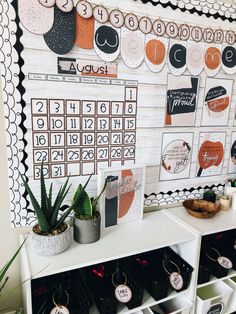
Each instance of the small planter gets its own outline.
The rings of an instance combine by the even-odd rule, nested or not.
[[[221,210],[228,210],[230,209],[231,201],[229,198],[220,197],[219,202]]]
[[[205,191],[203,195],[203,199],[210,202],[215,203],[216,199],[216,195],[214,191],[212,190],[209,190]]]
[[[30,244],[33,250],[38,254],[42,256],[51,256],[59,254],[65,251],[70,245],[72,241],[71,231],[69,225],[67,225],[67,229],[63,232],[59,234],[55,235],[50,235],[46,236],[44,235],[40,235],[36,233],[32,230],[29,237]]]
[[[83,244],[87,244],[92,243],[98,241],[100,237],[101,221],[101,217],[100,212],[97,216],[90,220],[85,220],[79,219],[75,217],[74,222],[74,238],[76,242]]]

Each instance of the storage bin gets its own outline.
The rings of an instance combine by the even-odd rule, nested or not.
[[[174,299],[161,303],[158,305],[153,306],[150,308],[152,312],[152,313],[157,314],[157,313],[164,314],[170,313],[173,314],[189,314],[193,306],[192,302],[190,302],[183,294],[182,296],[174,298]]]
[[[204,257],[202,258],[200,258],[198,274],[198,284],[203,284],[207,282],[209,282],[212,272],[213,266],[211,262]]]
[[[230,309],[232,309],[232,312],[236,310],[236,277],[233,277],[233,278],[225,280],[224,282],[230,287],[233,289],[233,293],[231,295],[229,300],[228,307]]]
[[[205,250],[206,258],[208,258],[209,263],[212,263],[212,273],[216,278],[220,278],[225,277],[228,275],[229,271],[229,269],[224,267],[219,264],[218,259],[220,256],[224,256],[230,259],[230,258],[223,253],[223,250],[220,251],[220,249],[213,247],[212,247]]]
[[[106,262],[106,263],[94,265],[90,267],[85,268],[85,273],[87,284],[92,295],[92,297],[98,309],[101,314],[113,314],[117,312],[118,302],[115,296],[115,288],[112,282],[112,275],[115,271],[116,266],[114,262]]]
[[[38,279],[32,280],[32,313],[50,313],[55,306],[53,299],[57,295],[59,287],[63,294],[60,300],[61,305],[65,304],[69,311],[73,314],[88,314],[91,306],[92,305],[92,301],[87,289],[78,271],[77,270],[63,273]]]
[[[132,270],[133,276],[139,280],[142,284],[142,285],[156,301],[164,298],[168,295],[169,281],[168,276],[165,272],[162,265],[163,258],[165,250],[161,249],[156,250],[137,255],[127,258],[124,264]]]
[[[197,305],[196,314],[207,314],[211,308],[213,310],[214,307],[222,307],[223,309],[222,314],[223,314],[229,300],[229,298],[233,291],[227,284],[222,281],[212,284],[208,285],[201,288],[197,289]]]

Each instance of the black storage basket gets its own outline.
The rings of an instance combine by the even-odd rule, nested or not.
[[[204,260],[200,261],[199,265],[198,278],[198,284],[203,284],[207,282],[209,282],[211,276],[213,265],[205,258]]]
[[[159,249],[161,250],[157,250],[129,257],[129,264],[132,269],[133,276],[139,280],[142,284],[142,285],[156,301],[167,297],[169,284],[167,275],[164,271],[162,265],[163,253],[163,249]]]
[[[171,248],[167,248],[165,254],[165,260],[167,261],[171,261],[177,265],[180,271],[180,273],[183,279],[183,285],[181,289],[177,290],[175,289],[170,285],[171,288],[177,292],[179,292],[187,289],[189,285],[191,278],[192,273],[193,271],[193,267],[190,265],[181,257],[173,250]],[[169,273],[176,272],[176,265],[175,267],[172,263],[168,263],[168,271]]]
[[[115,262],[107,262],[102,264],[94,265],[85,269],[86,280],[93,299],[98,309],[101,314],[114,314],[117,312],[118,302],[115,296],[115,288],[112,282],[112,275],[115,271]]]
[[[212,247],[206,249],[205,253],[209,260],[209,263],[211,260],[212,264],[212,274],[217,278],[222,278],[227,276],[229,272],[229,269],[225,268],[219,264],[217,260],[219,256],[219,254],[215,251],[213,250],[216,249],[219,253],[220,251],[220,249],[212,246]],[[223,249],[221,252],[222,256],[223,254]],[[224,256],[227,257],[229,257],[228,256]],[[227,254],[228,255],[228,251]]]
[[[73,314],[88,314],[92,305],[92,301],[87,289],[81,278],[77,270],[61,273],[56,275],[45,277],[41,279],[36,279],[32,281],[32,313],[49,313],[56,306],[53,302],[53,297],[56,301],[58,290],[57,290],[60,285],[63,292],[63,298],[60,302],[62,305],[65,304],[69,311]],[[64,292],[65,290],[68,294],[68,299]]]

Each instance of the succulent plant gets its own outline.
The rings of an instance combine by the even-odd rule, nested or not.
[[[90,198],[88,194],[85,190],[83,186],[80,184],[75,192],[73,201],[75,201],[78,197],[80,194],[80,202],[77,202],[77,204],[72,205],[74,213],[76,218],[80,219],[89,220],[94,218],[97,214],[97,205],[99,200],[101,196],[105,190],[106,189],[107,181],[105,181],[104,187],[100,193],[96,198],[92,197]],[[90,175],[89,179],[89,181],[91,177]]]
[[[40,204],[37,200],[23,175],[21,175],[22,180],[27,191],[30,197],[33,208],[37,217],[38,223],[40,229],[40,233],[45,234],[51,233],[56,229],[60,227],[71,212],[74,207],[77,207],[83,194],[84,191],[90,179],[90,177],[84,187],[81,187],[80,191],[76,195],[71,206],[66,205],[62,205],[66,196],[71,188],[71,185],[68,186],[69,182],[69,176],[63,186],[61,186],[55,198],[53,203],[52,198],[53,184],[51,183],[48,193],[46,189],[44,174],[43,171],[43,162],[40,169],[40,182],[41,200]],[[64,213],[59,217],[60,212]]]

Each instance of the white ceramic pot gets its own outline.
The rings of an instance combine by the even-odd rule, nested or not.
[[[57,235],[46,236],[40,235],[39,235],[32,230],[34,229],[31,230],[29,238],[30,244],[33,251],[42,256],[51,256],[59,254],[65,251],[70,245],[72,241],[72,237],[70,227],[67,223],[67,229],[63,232]]]
[[[228,210],[230,209],[231,201],[232,200],[228,199],[220,198],[220,199],[219,201],[221,210]]]

